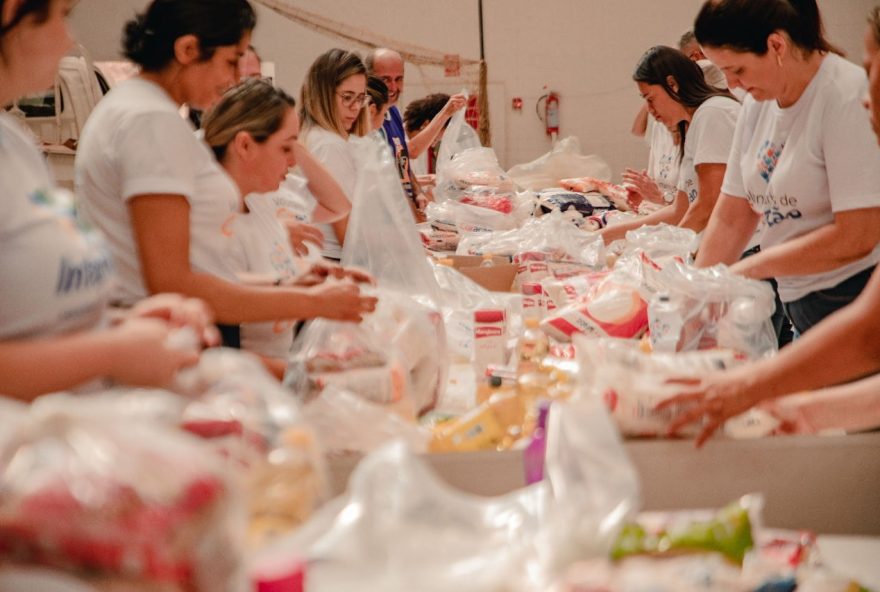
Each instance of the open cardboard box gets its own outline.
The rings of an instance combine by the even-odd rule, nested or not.
[[[492,256],[493,265],[488,267],[482,267],[484,260],[483,256],[454,255],[447,258],[452,261],[452,267],[485,289],[496,292],[510,292],[517,272],[517,266],[510,262],[509,258],[500,256]]]

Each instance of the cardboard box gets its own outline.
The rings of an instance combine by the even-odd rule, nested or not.
[[[485,289],[496,292],[510,292],[517,272],[517,266],[511,263],[508,257],[492,256],[493,265],[488,267],[481,267],[485,259],[481,256],[456,255],[447,258],[452,261],[452,267]]]

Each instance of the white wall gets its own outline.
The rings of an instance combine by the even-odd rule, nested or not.
[[[603,155],[617,175],[626,166],[644,166],[648,152],[641,140],[631,137],[628,130],[640,103],[630,72],[646,48],[661,43],[674,45],[681,33],[690,27],[702,0],[498,0],[484,0],[486,58],[489,65],[491,123],[495,148],[505,167],[531,160],[548,150],[551,144],[535,114],[535,102],[548,88],[561,94],[561,135],[578,135],[585,151]],[[377,3],[360,0],[287,1],[335,20],[408,43],[475,58],[479,55],[477,0],[383,0]],[[330,47],[348,45],[290,22],[268,9],[257,6],[259,23],[253,41],[265,59],[275,62],[277,83],[296,95],[307,68],[316,56]],[[148,4],[147,0],[84,0],[76,6],[73,18],[76,34],[97,60],[118,58],[122,23]],[[819,0],[831,40],[847,51],[849,58],[860,63],[865,17],[877,0]],[[408,65],[404,103],[437,88],[438,71],[429,69],[430,83],[423,82],[419,69]],[[525,100],[522,112],[511,109],[511,98],[518,96]]]

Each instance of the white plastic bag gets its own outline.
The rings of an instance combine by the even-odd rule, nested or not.
[[[417,590],[424,592],[507,590],[511,591],[544,590],[567,565],[579,558],[607,555],[623,521],[635,511],[638,503],[637,475],[606,412],[600,405],[584,402],[551,409],[545,481],[501,497],[485,498],[457,492],[441,481],[401,443],[388,445],[367,456],[352,474],[346,496],[325,507],[307,526],[255,559],[255,565],[293,554],[307,559],[310,565],[309,586],[314,591],[357,589],[364,591],[399,592]]]
[[[437,183],[435,191],[435,198],[441,202],[448,199],[458,199],[467,193],[472,187],[491,187],[501,191],[513,191],[515,187],[499,164],[496,154],[491,148],[476,147],[468,149],[458,153],[441,168],[438,162]]]
[[[448,163],[458,154],[470,148],[479,148],[481,144],[477,132],[465,121],[465,109],[461,109],[451,117],[442,136],[437,158],[436,171],[439,176]]]
[[[556,186],[559,180],[574,177],[591,177],[608,181],[611,177],[611,169],[605,161],[596,155],[582,155],[578,137],[570,136],[560,140],[553,146],[552,150],[533,161],[512,167],[507,174],[519,186],[536,191]]]
[[[658,259],[668,257],[677,257],[686,262],[690,261],[699,244],[699,237],[692,230],[666,224],[645,226],[626,232],[624,254],[628,254],[643,250],[651,259]]]

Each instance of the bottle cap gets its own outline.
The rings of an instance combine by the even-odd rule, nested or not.
[[[526,327],[532,329],[536,329],[540,327],[540,323],[539,319],[535,318],[528,318],[524,320],[524,323]]]

